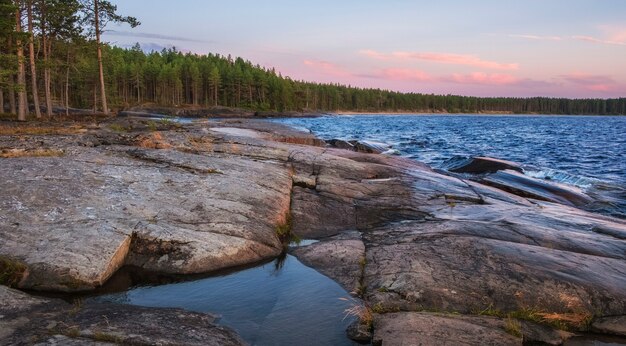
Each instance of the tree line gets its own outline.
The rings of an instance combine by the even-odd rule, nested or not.
[[[30,111],[40,118],[42,111],[49,115],[55,110],[72,108],[91,109],[109,113],[109,108],[123,109],[138,105],[152,104],[171,107],[186,106],[204,107],[219,106],[243,108],[262,111],[339,111],[382,112],[386,111],[471,113],[484,112],[536,113],[543,114],[626,114],[626,98],[612,99],[520,98],[491,98],[394,92],[386,90],[292,80],[269,68],[261,67],[243,59],[215,54],[200,55],[180,52],[174,48],[145,53],[139,45],[126,49],[102,43],[100,39],[101,33],[108,22],[124,22],[133,26],[140,25],[136,18],[118,15],[116,6],[105,0],[0,0],[0,109],[17,115],[23,120]]]
[[[97,92],[103,113],[108,114],[108,107],[101,38],[103,28],[110,22],[124,22],[134,27],[140,24],[135,17],[122,16],[117,13],[117,7],[107,0],[0,0],[0,112],[5,112],[7,104],[10,113],[17,114],[19,120],[26,120],[26,114],[32,110],[37,118],[42,118],[42,107],[48,116],[52,115],[54,102],[69,108],[70,79],[89,71],[77,71],[75,64],[78,58],[94,60],[98,71]],[[65,81],[63,92],[53,88],[64,77]],[[43,88],[43,106],[40,92]],[[97,94],[93,101],[98,102]]]

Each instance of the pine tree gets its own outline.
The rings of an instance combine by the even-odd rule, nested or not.
[[[100,95],[102,104],[102,110],[104,114],[108,114],[109,112],[106,95],[104,71],[102,60],[102,54],[101,35],[102,31],[106,26],[108,22],[128,23],[133,28],[141,24],[135,17],[126,16],[126,17],[116,14],[117,6],[105,0],[83,0],[83,10],[85,14],[85,17],[92,27],[96,42],[97,57],[99,72]]]
[[[33,12],[33,0],[27,0],[26,6],[27,10],[27,16],[29,43],[29,61],[31,76],[31,90],[36,117],[37,119],[41,118],[41,112],[39,100],[37,77],[37,71],[35,61],[35,47],[34,43],[35,39],[34,35]]]
[[[18,104],[17,108],[18,118],[19,121],[26,121],[26,116],[28,112],[28,107],[26,89],[26,83],[25,66],[23,46],[22,19],[23,3],[19,0],[16,5],[15,16],[16,47],[16,54],[18,67],[17,76],[17,85],[16,85],[18,96]]]

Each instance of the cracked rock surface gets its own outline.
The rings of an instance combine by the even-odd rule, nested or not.
[[[111,120],[128,131],[116,132],[106,122],[75,134],[0,136],[0,149],[55,150],[64,156],[0,158],[0,256],[24,263],[25,268],[16,285],[22,288],[64,291],[88,290],[98,286],[126,263],[159,272],[181,274],[208,272],[274,257],[284,249],[275,231],[289,224],[294,235],[319,242],[292,250],[299,259],[340,283],[346,290],[357,292],[373,313],[374,342],[386,345],[443,344],[518,344],[528,340],[558,344],[569,335],[553,330],[553,326],[579,332],[593,328],[604,333],[623,334],[622,316],[626,315],[626,222],[561,204],[520,196],[462,178],[440,174],[423,164],[402,158],[325,147],[323,141],[276,124],[250,120],[227,120],[161,128],[150,133],[140,120],[130,118]],[[529,327],[526,320],[542,323],[540,327]]]
[[[232,346],[245,344],[231,329],[214,324],[215,316],[176,309],[164,309],[148,308],[126,305],[86,303],[72,305],[56,299],[44,299],[28,296],[24,293],[0,286],[0,345],[104,345],[121,344],[144,345],[225,345]]]

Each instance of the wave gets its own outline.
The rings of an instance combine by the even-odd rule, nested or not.
[[[578,187],[584,189],[588,189],[598,184],[602,183],[602,181],[597,179],[574,175],[569,173],[553,169],[546,168],[537,170],[538,169],[530,168],[524,169],[524,174],[534,178],[557,182]]]

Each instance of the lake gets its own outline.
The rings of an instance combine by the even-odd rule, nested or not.
[[[316,118],[294,118],[273,120],[281,123],[307,130],[324,139],[371,140],[391,144],[404,156],[429,164],[434,168],[445,168],[446,162],[462,157],[487,156],[517,162],[523,165],[525,175],[576,186],[582,189],[598,201],[587,209],[626,219],[626,117],[612,116],[479,115],[452,115],[375,115],[327,116]]]

